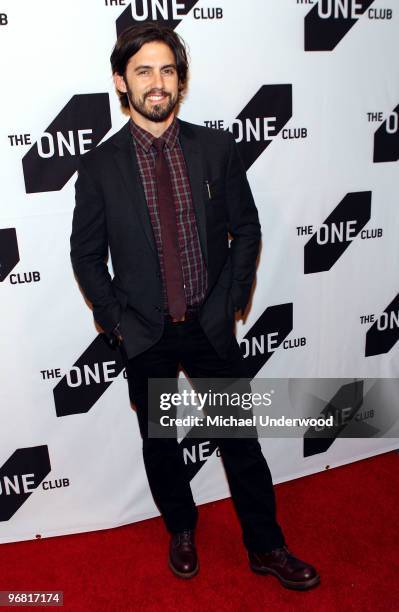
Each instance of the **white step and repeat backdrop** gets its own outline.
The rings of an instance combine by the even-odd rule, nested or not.
[[[290,378],[286,392],[304,415],[310,405],[335,410],[338,425],[332,438],[320,440],[307,431],[302,438],[264,438],[261,444],[277,483],[399,447],[397,428],[399,309],[398,204],[397,200],[399,145],[399,7],[394,0],[326,0],[318,2],[287,0],[116,0],[4,0],[0,16],[0,44],[2,95],[0,250],[1,331],[0,542],[102,529],[157,515],[146,481],[136,416],[130,406],[122,362],[97,333],[92,316],[76,284],[68,257],[77,157],[119,129],[125,121],[112,85],[109,58],[117,33],[135,21],[153,18],[170,23],[189,44],[191,59],[190,91],[180,111],[181,118],[198,124],[232,130],[241,151],[262,222],[263,246],[252,307],[245,322],[238,322],[237,333],[252,377]],[[182,442],[196,500],[201,503],[229,495],[223,468],[213,441],[192,445]],[[303,379],[332,379],[313,383]]]

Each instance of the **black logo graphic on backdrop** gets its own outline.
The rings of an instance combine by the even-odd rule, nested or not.
[[[236,141],[246,170],[248,170],[251,166],[273,140],[270,136],[276,137],[292,116],[292,84],[274,85],[263,85],[243,109],[232,123],[231,130]],[[269,118],[274,118],[273,124],[269,126]]]
[[[317,416],[332,417],[335,425],[331,432],[331,437],[322,437],[325,433],[314,428],[309,428],[304,437],[304,457],[326,452],[337,438],[364,438],[381,437],[391,431],[398,422],[397,401],[399,389],[399,380],[394,378],[388,379],[372,379],[351,381],[340,386],[331,399],[326,401],[323,396],[311,394],[310,389],[306,389],[307,397],[319,398],[319,401],[324,407]]]
[[[0,521],[5,521],[9,520],[35,490],[43,479],[47,476],[51,469],[48,447],[45,445],[33,447],[17,449],[3,465],[0,469]]]
[[[380,316],[368,330],[366,334],[365,353],[366,357],[388,353],[399,339],[399,293],[386,308]]]
[[[8,275],[18,263],[20,260],[17,237],[15,228],[5,228],[0,230],[0,282],[4,281]]]
[[[240,342],[240,347],[243,353],[245,360],[245,369],[247,378],[253,378],[262,368],[293,329],[293,306],[292,302],[268,307]]]
[[[78,157],[98,144],[111,128],[109,97],[108,93],[97,93],[93,94],[82,94],[73,96],[36,142],[25,155],[22,161],[25,183],[26,193],[34,193],[61,190],[76,170]]]
[[[373,0],[319,0],[313,7],[305,17],[304,26],[304,45],[305,51],[332,51],[357,21],[373,3]]]
[[[158,2],[151,0],[134,0],[126,8],[116,20],[116,26],[117,36],[129,27],[135,24],[150,21],[157,21],[173,29],[179,24],[184,16],[197,4],[198,0],[169,0]]]
[[[38,283],[41,279],[41,275],[39,270],[10,273],[20,261],[18,242],[15,228],[5,228],[0,230],[0,282],[4,281],[8,276],[9,283],[14,287],[28,283]]]
[[[321,412],[320,416],[327,418],[333,414],[335,426],[331,430],[331,437],[323,437],[323,431],[320,437],[317,431],[314,427],[310,427],[304,434],[304,441],[303,451],[304,457],[326,452],[330,447],[346,426],[354,417],[362,405],[363,401],[363,381],[354,381],[339,388],[335,395]]]
[[[120,352],[109,347],[103,334],[99,334],[74,364],[70,370],[53,389],[54,398],[57,416],[85,413],[89,411],[124,368],[124,364]]]
[[[374,138],[374,146],[373,161],[377,163],[380,162],[394,162],[399,160],[399,105],[397,105],[394,110],[380,126],[375,133]]]
[[[307,243],[304,249],[304,273],[306,274],[330,270],[369,220],[371,215],[371,191],[349,193],[345,196]]]
[[[251,166],[278,134],[282,132],[282,139],[307,138],[307,128],[283,128],[292,116],[292,84],[271,84],[262,86],[228,127],[223,119],[204,120],[204,125],[209,128],[223,130],[230,130],[234,137],[239,149],[246,171]]]

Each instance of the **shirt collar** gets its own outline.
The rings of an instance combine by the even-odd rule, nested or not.
[[[147,153],[149,152],[155,138],[151,133],[139,126],[131,119],[130,120],[129,125],[132,136],[136,143]],[[161,136],[165,140],[167,148],[173,149],[177,141],[179,130],[179,125],[176,116],[175,116],[172,122]]]

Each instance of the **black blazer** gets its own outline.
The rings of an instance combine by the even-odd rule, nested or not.
[[[79,158],[78,177],[75,185],[76,197],[71,236],[71,259],[74,272],[85,295],[92,304],[94,318],[108,336],[119,321],[128,359],[154,345],[162,335],[164,323],[160,269],[156,246],[128,121],[120,130],[99,146]],[[234,138],[229,132],[207,128],[179,120],[179,138],[187,165],[200,241],[208,276],[208,288],[200,313],[199,321],[211,343],[221,357],[225,356],[231,342],[234,328],[234,308],[246,308],[255,274],[260,240],[260,227],[256,208]],[[114,278],[110,275],[107,264],[108,248],[111,256]]]

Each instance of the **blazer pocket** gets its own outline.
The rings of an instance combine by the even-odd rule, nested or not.
[[[223,199],[225,194],[225,185],[224,180],[220,179],[214,179],[212,180],[205,180],[204,185],[205,195],[206,199],[209,203],[213,203],[216,200]]]

